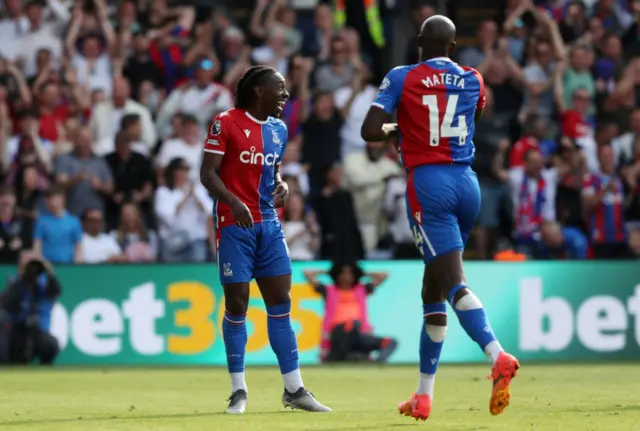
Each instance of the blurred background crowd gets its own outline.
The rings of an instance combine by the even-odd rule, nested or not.
[[[394,65],[417,62],[415,39],[421,21],[439,11],[450,15],[459,27],[455,61],[478,69],[484,77],[489,104],[475,134],[477,159],[474,165],[481,183],[483,204],[477,228],[466,252],[471,259],[638,258],[640,247],[640,0],[510,0],[502,2],[403,0],[256,0],[171,2],[166,0],[5,0],[0,11],[0,155],[3,185],[0,191],[0,263],[16,262],[20,251],[32,248],[54,263],[151,262],[200,262],[215,259],[212,200],[198,182],[203,140],[212,117],[233,106],[233,89],[241,74],[253,64],[269,64],[286,76],[291,97],[282,116],[289,129],[289,142],[281,170],[292,194],[281,215],[292,259],[418,258],[405,215],[406,175],[392,144],[362,141],[359,129],[384,74]]]

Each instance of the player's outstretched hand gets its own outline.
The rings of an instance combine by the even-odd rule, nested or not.
[[[248,228],[253,227],[254,223],[251,213],[247,206],[238,199],[236,199],[231,206],[232,215],[237,225],[243,228]]]
[[[388,142],[390,142],[394,145],[397,150],[399,150],[399,142],[398,137],[399,129],[397,123],[386,123],[381,126],[383,131],[387,137]]]
[[[283,207],[286,203],[289,193],[288,186],[286,182],[282,181],[276,184],[273,194],[274,198],[274,204],[276,208]]]

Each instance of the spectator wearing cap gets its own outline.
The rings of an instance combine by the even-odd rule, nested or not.
[[[200,167],[202,159],[202,143],[199,124],[195,117],[187,114],[183,114],[180,129],[176,138],[167,140],[161,146],[156,161],[159,170],[159,175],[162,176],[162,170],[166,168],[172,160],[179,158],[183,159],[189,168],[189,177],[192,181],[199,182],[199,177]]]
[[[81,243],[82,254],[78,263],[89,264],[126,262],[126,257],[122,252],[114,237],[108,234],[104,233],[104,217],[101,210],[88,208],[84,211],[82,215],[83,233]]]
[[[113,49],[115,41],[115,37],[112,25],[108,18],[106,7],[102,0],[98,0],[93,3],[96,9],[96,15],[99,25],[99,32],[92,32],[85,34],[79,33],[85,17],[82,8],[82,2],[78,2],[74,5],[72,17],[65,41],[65,48],[71,62],[71,67],[75,74],[77,84],[88,87],[89,91],[103,90],[107,96],[111,94],[112,79],[112,66],[109,54]],[[102,37],[105,42],[103,47]]]
[[[157,116],[156,126],[164,138],[172,135],[170,118],[179,113],[187,114],[196,119],[196,123],[199,127],[202,136],[210,122],[217,114],[233,107],[233,99],[230,91],[213,80],[219,66],[214,59],[202,58],[197,61],[193,80],[182,87],[175,89],[164,102]]]
[[[116,137],[115,151],[109,154],[105,158],[114,179],[114,193],[108,197],[106,208],[106,218],[108,229],[114,229],[117,224],[121,206],[125,202],[129,201],[139,205],[144,215],[145,220],[150,221],[152,213],[151,202],[153,191],[154,172],[150,161],[146,157],[131,148],[131,138],[126,131],[120,131]]]
[[[113,178],[108,165],[104,159],[93,154],[91,148],[91,140],[90,131],[84,126],[75,138],[73,151],[67,154],[62,155],[56,160],[54,170],[56,183],[67,191],[68,207],[70,212],[79,216],[86,208],[95,208],[105,211],[105,198],[113,192]]]
[[[79,219],[71,214],[66,210],[64,189],[54,186],[46,192],[46,205],[48,211],[42,214],[37,218],[34,229],[34,240],[33,245],[36,253],[41,254],[52,263],[71,263],[80,261],[82,251],[81,247],[82,229]]]
[[[115,135],[120,129],[122,117],[127,114],[136,114],[140,117],[142,125],[142,140],[148,146],[149,151],[155,147],[157,138],[157,133],[152,120],[151,114],[147,107],[131,99],[131,90],[129,82],[126,78],[120,77],[114,79],[112,98],[99,103],[94,107],[90,125],[92,132],[94,142],[99,142],[108,138],[114,139]]]
[[[68,10],[57,0],[30,0],[26,6],[26,15],[29,21],[29,31],[16,39],[12,40],[9,45],[15,46],[13,54],[9,58],[15,60],[24,60],[23,70],[25,77],[30,78],[36,74],[36,55],[38,50],[44,48],[48,49],[52,54],[55,66],[59,64],[62,58],[63,50],[62,36],[65,30],[70,17]],[[47,5],[53,14],[54,19],[50,20],[45,20],[44,9]]]

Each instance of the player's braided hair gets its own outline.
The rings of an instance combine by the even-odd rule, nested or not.
[[[273,68],[266,66],[253,66],[241,77],[236,86],[235,106],[236,108],[247,109],[254,96],[253,89],[256,85],[260,84],[263,78],[269,74],[277,72]]]

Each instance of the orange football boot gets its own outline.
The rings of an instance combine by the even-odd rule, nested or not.
[[[492,369],[492,374],[487,377],[493,379],[493,384],[492,395],[490,401],[490,413],[493,415],[501,414],[509,404],[511,395],[510,388],[511,380],[516,376],[516,372],[520,367],[518,360],[513,356],[505,352],[501,352],[498,357]]]
[[[431,406],[431,399],[429,395],[425,394],[417,395],[419,394],[414,394],[411,399],[398,405],[398,410],[401,415],[412,417],[417,420],[426,420],[430,416]]]

